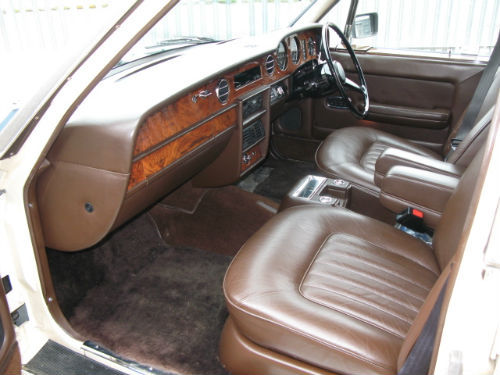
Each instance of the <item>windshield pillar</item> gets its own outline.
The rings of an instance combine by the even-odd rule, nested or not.
[[[352,0],[351,3],[348,14],[345,26],[344,33],[344,34],[350,43],[352,39],[352,26],[356,12],[359,0]]]

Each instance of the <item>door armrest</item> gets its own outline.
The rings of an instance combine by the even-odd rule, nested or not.
[[[370,110],[367,118],[370,120],[393,124],[411,126],[424,128],[439,129],[445,128],[448,124],[450,116],[450,111],[446,109],[424,109],[412,107],[391,105],[387,105],[376,103],[370,103]]]

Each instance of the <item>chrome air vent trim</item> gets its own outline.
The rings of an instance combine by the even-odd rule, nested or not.
[[[268,55],[265,62],[265,69],[269,76],[272,76],[274,72],[275,66],[275,61],[273,56],[272,55]]]
[[[225,79],[220,79],[217,84],[215,90],[218,100],[223,104],[227,103],[229,96],[229,92],[230,90],[228,81]]]

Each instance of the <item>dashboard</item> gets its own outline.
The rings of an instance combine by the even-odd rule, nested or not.
[[[269,147],[271,111],[288,98],[292,86],[291,77],[298,68],[317,59],[321,34],[321,25],[283,30],[257,38],[235,40],[211,45],[198,46],[181,55],[169,56],[110,75],[99,83],[71,117],[49,152],[46,161],[37,175],[37,195],[46,243],[48,247],[68,251],[73,251],[91,247],[112,230],[154,203],[189,179],[199,186],[220,186],[234,183],[266,157]]]

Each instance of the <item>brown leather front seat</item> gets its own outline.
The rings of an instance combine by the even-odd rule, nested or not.
[[[316,162],[320,170],[328,176],[332,178],[343,178],[355,184],[378,192],[379,188],[375,185],[374,178],[376,161],[385,150],[391,147],[400,149],[433,159],[443,160],[443,156],[424,147],[414,144],[404,139],[382,131],[370,128],[360,127],[348,127],[336,131],[329,135],[320,146],[316,153]]]
[[[300,206],[286,210],[272,219],[245,244],[233,261],[225,277],[224,290],[230,315],[221,340],[221,360],[233,374],[301,373],[374,374],[395,374],[402,366],[418,335],[430,309],[446,278],[463,229],[469,202],[480,165],[481,155],[477,155],[465,173],[448,203],[442,219],[436,230],[433,248],[386,224],[344,209],[319,206]]]
[[[375,183],[374,178],[376,161],[385,150],[391,147],[396,148],[433,159],[443,160],[449,153],[449,146],[459,127],[450,134],[442,150],[438,153],[402,138],[379,130],[366,127],[351,127],[340,129],[331,133],[319,147],[316,153],[316,163],[321,171],[331,178],[342,178],[371,191],[378,193],[380,189]],[[500,71],[498,71],[481,107],[475,126],[457,149],[446,160],[451,163],[466,167],[484,142],[487,131],[483,131],[489,126],[489,121],[484,121],[487,117],[491,118],[492,110],[500,88]],[[460,125],[464,115],[458,123]]]

